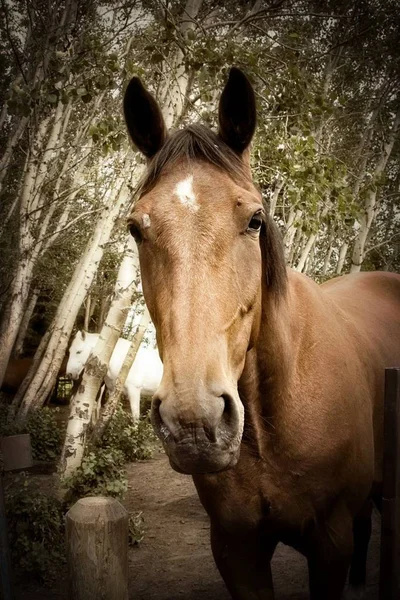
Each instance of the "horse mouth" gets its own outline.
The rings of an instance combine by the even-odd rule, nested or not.
[[[178,473],[191,475],[213,473],[224,471],[234,467],[238,462],[240,453],[240,449],[229,449],[225,450],[209,447],[207,452],[187,443],[180,448],[178,443],[174,448],[164,444],[164,448],[169,459],[171,467]]]
[[[226,470],[236,465],[239,459],[244,419],[244,408],[235,391],[223,395],[199,394],[194,402],[189,397],[185,406],[177,402],[175,396],[169,398],[163,389],[153,397],[151,413],[151,421],[155,432],[161,441],[173,469],[178,472],[190,475],[212,473]],[[164,400],[160,399],[164,392]]]

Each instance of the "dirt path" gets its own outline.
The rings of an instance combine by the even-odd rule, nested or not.
[[[143,511],[144,518],[145,536],[140,546],[129,551],[129,600],[229,600],[229,596],[214,564],[210,549],[208,519],[198,499],[191,477],[178,474],[171,469],[164,454],[159,454],[153,460],[129,464],[128,469],[129,491],[123,503],[130,512]],[[280,545],[275,553],[272,567],[277,600],[308,600],[307,568],[305,559],[290,548]],[[66,573],[64,570],[54,588],[46,589],[30,584],[19,583],[16,592],[16,600],[63,600],[67,599],[66,582]],[[365,600],[378,600],[379,531],[380,519],[375,516],[373,535],[369,556],[369,583]],[[41,476],[43,487],[49,484],[52,476]]]
[[[135,600],[174,600],[178,598],[185,600],[229,600],[229,596],[225,589],[214,564],[210,549],[208,519],[199,501],[191,478],[174,472],[161,454],[150,462],[136,463],[129,466],[129,479],[130,483],[129,502],[124,504],[131,511],[143,510],[145,519],[145,537],[139,548],[130,552],[130,599]],[[304,558],[288,547],[279,544],[273,560],[273,575],[276,592],[276,600],[308,600],[307,564]],[[379,535],[380,519],[376,516],[369,556],[369,583],[365,600],[378,600]]]

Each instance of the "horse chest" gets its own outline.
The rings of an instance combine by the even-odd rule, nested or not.
[[[256,529],[262,528],[274,533],[283,539],[287,535],[296,535],[300,533],[306,523],[315,518],[315,509],[309,496],[302,494],[302,485],[284,478],[277,481],[271,473],[265,472],[258,464],[256,469],[245,462],[230,471],[218,474],[194,476],[194,481],[201,501],[212,521],[216,522],[226,531],[233,534],[245,534]]]

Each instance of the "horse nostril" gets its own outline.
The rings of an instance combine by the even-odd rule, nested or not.
[[[158,435],[164,442],[168,440],[171,436],[174,437],[171,430],[166,423],[165,419],[163,419],[162,412],[162,400],[158,396],[154,396],[152,401],[151,412],[151,421],[154,428]]]
[[[227,393],[220,395],[224,402],[224,408],[223,412],[222,419],[228,426],[234,423],[237,417],[235,407],[235,403],[233,397]]]

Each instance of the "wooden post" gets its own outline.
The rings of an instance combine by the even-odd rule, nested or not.
[[[386,368],[385,373],[385,399],[384,422],[384,452],[383,475],[382,523],[380,574],[380,600],[398,600],[400,596],[400,368]]]
[[[4,499],[3,484],[3,473],[0,463],[0,593],[0,597],[4,600],[12,600],[13,596],[12,588],[11,565],[9,550],[7,530],[6,512]],[[1,452],[0,454],[0,462],[1,460]]]
[[[117,499],[105,497],[89,497],[78,500],[66,515],[66,532],[67,554],[69,577],[69,600],[128,600],[128,516],[127,512]]]

